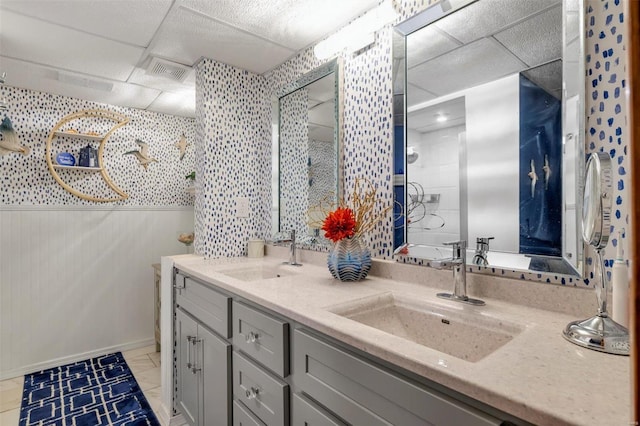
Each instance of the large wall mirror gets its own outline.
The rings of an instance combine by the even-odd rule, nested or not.
[[[272,225],[276,240],[288,237],[292,229],[296,231],[297,241],[304,244],[324,246],[328,244],[321,231],[310,223],[309,218],[319,206],[336,203],[341,190],[340,153],[342,132],[341,81],[340,61],[336,59],[304,75],[294,83],[282,89],[274,101],[273,192],[274,196],[272,214],[274,221]]]
[[[582,0],[444,0],[397,26],[394,43],[395,74],[394,79],[396,127],[395,196],[405,212],[396,223],[394,245],[409,243],[409,256],[424,259],[444,258],[452,255],[443,242],[464,240],[468,243],[467,262],[493,268],[581,275],[583,251],[579,228],[580,199],[584,160],[584,65]]]

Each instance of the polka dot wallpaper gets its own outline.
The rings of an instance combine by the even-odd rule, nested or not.
[[[270,98],[284,87],[323,63],[315,57],[310,47],[262,77],[210,61],[201,63],[198,75],[198,111],[197,139],[204,142],[196,150],[198,172],[205,176],[207,181],[196,200],[196,233],[204,235],[196,244],[197,251],[212,256],[241,254],[245,252],[246,238],[257,236],[264,237],[269,235],[271,189],[268,178],[259,183],[257,176],[267,176],[271,168],[270,123]],[[343,54],[344,102],[344,140],[343,153],[345,194],[350,194],[357,177],[365,177],[376,185],[382,208],[392,202],[392,169],[393,155],[392,113],[392,30],[390,25],[376,33],[376,44],[356,54]],[[619,0],[587,0],[586,28],[587,78],[587,130],[586,151],[607,150],[614,159],[617,174],[613,231],[613,240],[606,252],[609,267],[618,239],[615,232],[628,226],[628,199],[625,188],[628,169],[624,96],[625,85],[624,26],[623,6]],[[392,220],[390,216],[383,219],[369,236],[369,243],[375,257],[392,258]],[[589,280],[498,270],[490,273],[529,280],[582,286],[589,285]],[[234,196],[250,196],[252,217],[240,220],[234,217]],[[436,1],[423,0],[403,3],[398,23],[422,10]],[[245,158],[259,159],[248,169],[240,166]],[[242,147],[237,142],[241,134],[246,146]],[[230,110],[221,108],[225,102],[234,107]],[[621,244],[626,244],[624,232]]]
[[[247,253],[247,240],[254,238],[265,238],[270,235],[271,175],[271,107],[270,94],[265,77],[210,60],[206,58],[196,66],[196,173],[195,226],[195,252],[209,258],[242,256]],[[238,203],[248,202],[249,217],[239,217]]]
[[[629,228],[630,197],[628,191],[628,173],[630,164],[628,154],[629,133],[626,120],[626,65],[624,7],[621,0],[588,0],[586,14],[586,96],[587,100],[586,141],[585,153],[600,151],[609,153],[613,161],[613,184],[614,188],[611,233],[609,243],[604,253],[606,273],[610,277],[617,246],[622,243],[625,258],[628,260],[628,242],[625,231]],[[586,250],[586,261],[588,270],[592,272],[595,256],[592,250]]]
[[[0,205],[15,206],[45,205],[52,206],[89,205],[105,205],[81,199],[68,192],[57,183],[49,171],[45,158],[46,141],[53,127],[65,116],[85,109],[105,109],[125,115],[130,119],[129,123],[114,131],[105,143],[103,159],[106,170],[114,184],[128,194],[130,198],[107,205],[130,206],[193,206],[193,196],[185,192],[189,183],[184,177],[194,168],[194,147],[195,123],[193,119],[162,114],[147,111],[101,104],[66,97],[7,86],[3,86],[0,90],[9,105],[8,116],[22,145],[30,149],[29,155],[12,154],[0,156]],[[111,198],[117,195],[106,186],[99,173],[91,173],[76,171],[59,171],[63,181],[84,193],[99,197]],[[100,142],[57,137],[53,141],[53,155],[62,152],[70,152],[78,161],[80,149],[88,144],[97,149]],[[71,122],[62,129],[103,134],[115,123],[84,119]],[[130,151],[138,151],[137,139],[148,143],[150,156],[158,160],[144,169],[133,155],[124,155]],[[180,161],[179,150],[175,145],[183,134],[188,142],[185,157]]]

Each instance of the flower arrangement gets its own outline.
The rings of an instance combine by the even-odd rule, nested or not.
[[[376,225],[390,210],[391,206],[383,207],[379,206],[382,202],[377,196],[377,189],[369,180],[362,178],[356,178],[353,192],[347,200],[339,200],[337,205],[325,202],[310,211],[321,211],[321,218],[310,216],[310,226],[322,229],[325,237],[335,243],[345,238],[360,237],[373,229]]]

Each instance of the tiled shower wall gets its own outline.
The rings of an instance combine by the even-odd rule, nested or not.
[[[262,155],[251,169],[241,173],[237,187],[227,188],[228,178],[237,175],[237,164],[230,164],[206,176],[209,182],[221,175],[225,179],[216,184],[226,191],[214,191],[210,188],[196,200],[196,233],[207,231],[197,244],[197,251],[210,257],[245,253],[246,239],[252,236],[267,237],[270,233],[269,209],[271,193],[266,177],[251,198],[251,216],[242,228],[235,218],[232,198],[210,198],[226,195],[248,194],[251,189],[243,189],[253,176],[269,172],[271,166],[269,131],[269,97],[322,63],[313,56],[313,49],[309,48],[262,77],[206,60],[200,67],[198,105],[204,126],[198,126],[199,137],[206,138],[207,149],[203,147],[197,157],[209,162],[207,155],[220,156],[217,168],[229,162],[227,158],[236,158],[230,147],[238,136],[232,136],[225,143],[223,135],[245,135],[249,151]],[[357,54],[343,57],[344,99],[344,167],[345,193],[350,194],[356,177],[365,177],[375,185],[384,206],[392,203],[392,28],[388,26],[377,33],[375,45]],[[588,8],[586,23],[588,33],[586,42],[588,87],[599,86],[587,91],[587,152],[597,149],[615,150],[614,157],[619,177],[616,183],[614,229],[628,225],[628,198],[625,191],[628,162],[626,154],[627,134],[624,111],[625,65],[623,4],[616,0],[586,0]],[[377,258],[392,258],[392,221],[390,215],[383,219],[370,236],[370,245]],[[253,120],[228,122],[220,119],[225,112],[211,109],[203,111],[205,95],[227,97],[234,100],[244,100],[243,105],[235,104],[235,116]],[[424,0],[404,3],[397,23],[424,9],[435,1]],[[539,281],[562,282],[562,278],[544,277],[534,274],[523,275],[515,272],[506,275]],[[606,252],[608,266],[614,254],[612,247],[618,243],[614,240]],[[213,143],[214,132],[223,140]],[[197,170],[205,172],[204,164],[197,164]],[[589,284],[578,279],[578,285]],[[208,85],[203,91],[202,84]]]

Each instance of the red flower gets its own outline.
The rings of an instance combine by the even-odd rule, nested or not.
[[[329,213],[325,219],[322,228],[325,232],[325,237],[335,242],[336,242],[346,237],[350,237],[354,235],[356,226],[356,222],[354,212],[349,208],[338,207],[335,211]]]

